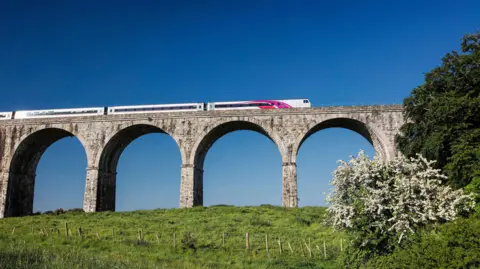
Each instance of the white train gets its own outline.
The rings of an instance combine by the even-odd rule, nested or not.
[[[167,104],[149,105],[127,106],[101,107],[82,108],[68,109],[31,110],[8,112],[0,112],[0,120],[35,118],[70,117],[81,116],[88,116],[124,114],[153,113],[200,111],[221,110],[233,110],[256,109],[276,109],[299,108],[307,108],[312,106],[308,99],[286,99],[284,100],[265,100],[243,101],[220,102],[200,103]]]

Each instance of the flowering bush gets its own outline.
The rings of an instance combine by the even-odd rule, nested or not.
[[[420,228],[430,224],[440,223],[456,219],[459,215],[471,211],[474,207],[475,203],[471,195],[465,195],[462,189],[454,190],[441,184],[444,177],[439,170],[432,167],[433,161],[429,161],[422,157],[408,159],[404,157],[400,157],[390,162],[383,163],[376,157],[372,160],[361,151],[356,158],[352,156],[350,162],[340,161],[341,165],[333,172],[334,176],[331,183],[334,187],[331,193],[327,197],[327,201],[330,205],[327,212],[329,216],[328,221],[334,228],[346,230],[354,235],[353,240],[357,247],[365,247],[383,252],[388,252],[393,249],[395,244],[401,244],[403,239],[413,234]]]

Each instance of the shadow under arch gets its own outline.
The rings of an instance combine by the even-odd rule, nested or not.
[[[122,129],[110,138],[106,145],[103,149],[99,158],[98,167],[99,172],[98,176],[97,199],[97,204],[96,206],[98,211],[103,211],[107,210],[111,211],[115,211],[116,195],[116,182],[117,168],[120,157],[126,148],[136,139],[147,134],[158,133],[165,134],[174,140],[178,147],[177,141],[168,133],[163,130],[159,127],[153,125],[143,124],[135,124]]]
[[[197,142],[193,149],[193,153],[194,177],[194,200],[193,205],[203,205],[203,169],[206,156],[209,150],[216,141],[227,134],[237,131],[253,131],[262,134],[275,144],[279,150],[278,145],[273,137],[258,123],[242,120],[235,120],[222,123],[214,127],[204,135]]]
[[[82,147],[85,151],[85,146],[82,140],[70,132],[59,128],[47,128],[36,131],[22,139],[16,148],[10,164],[5,211],[5,216],[21,216],[33,214],[34,189],[37,166],[42,156],[47,149],[49,147],[57,141],[66,137],[76,137],[82,145]],[[86,150],[84,155],[87,155]]]
[[[388,157],[385,145],[381,136],[377,133],[365,123],[361,121],[356,119],[340,117],[341,118],[334,118],[323,121],[317,124],[310,128],[307,132],[301,139],[292,157],[296,159],[296,157],[303,143],[312,135],[322,130],[329,128],[341,128],[348,129],[355,132],[359,134],[363,137],[374,147],[376,154],[379,154],[380,159],[384,160]]]

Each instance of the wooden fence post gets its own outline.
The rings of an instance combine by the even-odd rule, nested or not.
[[[325,240],[323,241],[324,251],[324,257],[326,260],[326,249]]]
[[[304,243],[309,253],[309,257],[312,257],[312,252],[310,248],[305,241]]]
[[[245,236],[246,236],[246,248],[248,251],[249,247],[249,236],[248,231]]]
[[[282,248],[281,239],[278,239],[279,251],[281,255],[282,253]]]
[[[65,236],[68,238],[69,237],[68,232],[68,222],[65,222]]]
[[[143,229],[139,229],[138,232],[138,239],[139,243],[141,241],[143,241]]]

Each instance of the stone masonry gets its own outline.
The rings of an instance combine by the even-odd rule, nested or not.
[[[84,211],[89,212],[115,210],[116,174],[118,161],[124,149],[135,139],[145,134],[157,132],[164,133],[172,137],[178,145],[182,158],[180,197],[180,207],[190,207],[203,204],[203,164],[210,147],[225,134],[239,130],[252,130],[264,135],[277,145],[282,158],[283,181],[282,186],[282,202],[284,207],[297,207],[296,155],[301,145],[309,136],[322,129],[334,127],[347,128],[360,134],[371,143],[382,160],[390,160],[397,155],[394,144],[394,138],[403,122],[401,105],[391,106],[346,106],[292,109],[216,111],[91,116],[87,117],[70,117],[39,119],[7,120],[0,121],[0,218],[32,214],[36,167],[44,151],[52,144],[65,137],[74,136],[79,139],[85,150],[87,158],[87,167],[84,200]]]

